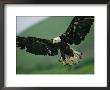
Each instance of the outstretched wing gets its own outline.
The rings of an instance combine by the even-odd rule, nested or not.
[[[93,24],[94,20],[94,16],[75,16],[71,22],[65,33],[60,36],[60,37],[62,41],[67,43],[71,45],[71,44],[75,44],[76,45],[80,44],[82,40],[84,40],[86,35],[87,35],[88,32],[89,34],[90,29]]]
[[[20,47],[20,49],[26,49],[26,53],[27,52],[37,55],[46,55],[53,56],[58,54],[58,52],[57,47],[54,46],[50,41],[50,40],[43,39],[34,37],[23,37],[17,36],[16,39],[16,47]]]

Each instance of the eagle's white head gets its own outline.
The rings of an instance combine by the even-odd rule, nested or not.
[[[57,37],[53,38],[52,44],[53,42],[53,44],[60,43],[61,42],[61,38],[60,37]]]

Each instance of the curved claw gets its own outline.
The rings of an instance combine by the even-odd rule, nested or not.
[[[65,66],[65,65],[69,65],[70,66],[78,64],[80,61],[81,58],[82,60],[82,52],[79,52],[72,48],[71,50],[73,51],[74,56],[65,55],[65,59],[64,59],[61,57],[60,56],[59,62]]]

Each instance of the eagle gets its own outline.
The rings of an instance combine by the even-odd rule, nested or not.
[[[71,21],[68,27],[64,33],[54,38],[50,39],[45,39],[36,37],[28,36],[29,37],[16,36],[16,47],[20,48],[22,50],[26,50],[26,52],[36,55],[42,55],[47,56],[45,55],[52,56],[58,55],[59,51],[61,54],[61,58],[60,56],[59,62],[63,64],[64,65],[69,65],[78,64],[80,60],[82,57],[83,53],[76,50],[70,47],[70,45],[75,44],[73,45],[78,45],[84,40],[85,40],[86,35],[88,34],[94,22],[94,16],[75,16]]]

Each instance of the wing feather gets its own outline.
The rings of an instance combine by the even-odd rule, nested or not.
[[[51,40],[44,39],[33,37],[23,37],[17,36],[16,39],[16,47],[20,47],[20,49],[26,49],[26,52],[28,52],[32,54],[39,55],[46,55],[53,56],[58,54],[57,46],[56,48],[54,45],[49,41]]]
[[[62,41],[67,43],[71,45],[71,44],[75,44],[76,45],[80,44],[82,40],[84,40],[86,35],[87,35],[88,32],[89,34],[90,29],[93,24],[94,20],[94,16],[75,16],[71,22],[65,33],[60,36],[60,37]]]

